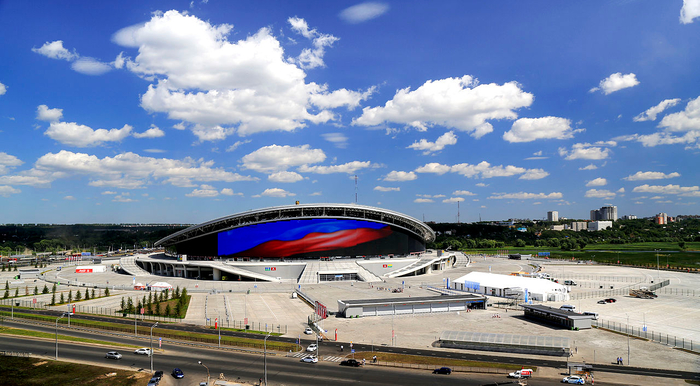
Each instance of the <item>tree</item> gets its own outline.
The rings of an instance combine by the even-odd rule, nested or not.
[[[179,301],[175,306],[175,311],[176,317],[181,317],[182,305]]]
[[[170,316],[171,312],[171,309],[170,304],[166,304],[165,312],[165,316]]]
[[[151,305],[153,301],[152,297],[152,293],[150,292],[149,292],[147,300],[147,303],[146,303],[150,308],[150,304]]]
[[[60,304],[66,303],[65,302],[64,295],[62,292],[60,295]]]
[[[134,309],[134,306],[133,301],[131,297],[130,297],[128,298],[127,299],[127,308],[129,313],[133,313]]]
[[[16,288],[15,292],[14,297],[18,297],[19,295],[19,288]]]
[[[125,309],[125,301],[123,296],[121,299],[121,301],[120,310],[124,311]]]
[[[69,290],[68,299],[69,304],[71,302],[72,302],[73,297],[72,290]]]
[[[178,285],[175,290],[174,296],[172,297],[176,298],[179,298],[180,296],[180,290]]]
[[[76,291],[76,301],[80,301],[82,298],[82,293],[80,291]]]
[[[2,266],[1,271],[4,272],[5,272],[5,266],[3,263]]]
[[[164,300],[168,300],[169,298],[169,292],[167,288],[166,288],[164,292]]]
[[[53,283],[52,289],[52,293],[54,293],[55,295],[57,288],[57,287],[56,283]]]
[[[89,300],[90,298],[89,288],[88,290],[86,287],[85,294],[85,300]]]
[[[42,294],[48,294],[50,292],[47,285],[45,284],[44,288],[42,290]]]
[[[522,248],[526,246],[526,242],[525,241],[521,239],[517,239],[514,244],[515,247]]]
[[[184,307],[185,303],[186,305],[188,295],[187,292],[186,288],[183,288],[180,295],[179,303],[182,303]]]
[[[91,298],[93,298],[94,300],[95,296],[95,289],[93,288],[91,292]]]
[[[105,290],[105,294],[106,298],[108,296],[110,296],[109,288],[106,288]]]
[[[6,280],[5,289],[7,291],[9,291],[10,287],[9,286],[9,281]]]
[[[38,295],[39,291],[38,292],[38,288],[36,285],[33,292],[34,295]]]
[[[52,295],[50,306],[51,304],[52,306],[55,305],[56,297],[55,291]]]
[[[680,248],[680,249],[684,250],[686,245],[685,241],[679,241],[678,244]]]

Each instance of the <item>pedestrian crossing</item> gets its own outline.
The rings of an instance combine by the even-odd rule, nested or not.
[[[345,358],[341,356],[325,356],[321,358],[322,361],[331,362],[339,362],[341,361]],[[290,355],[292,357],[302,359],[307,357],[314,356],[314,354],[305,352],[298,352]]]

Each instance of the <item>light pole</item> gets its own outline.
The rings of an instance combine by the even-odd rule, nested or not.
[[[207,369],[207,386],[209,386],[210,382],[210,373],[208,367],[201,362],[203,361],[198,361],[198,365],[199,364],[203,366]]]
[[[66,316],[66,313],[63,313],[61,316],[56,319],[55,334],[55,360],[58,360],[58,346],[57,333],[57,329],[58,321],[65,316]]]
[[[156,322],[150,329],[150,353],[149,351],[150,359],[150,368],[152,375],[153,373],[153,357],[154,353],[153,353],[152,334],[153,328],[157,326],[158,324],[158,322]]]
[[[626,314],[627,318],[627,327],[626,327],[628,339],[627,341],[628,345],[628,367],[630,364],[630,343],[629,324],[629,316],[630,315]]]
[[[271,333],[268,333],[266,337],[264,339],[264,385],[267,386],[267,377],[266,358],[266,341],[269,337]]]

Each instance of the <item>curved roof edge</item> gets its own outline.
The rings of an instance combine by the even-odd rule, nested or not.
[[[158,246],[170,246],[192,238],[195,238],[250,224],[274,221],[279,220],[318,217],[342,217],[382,222],[402,228],[422,238],[425,243],[435,241],[435,233],[429,226],[414,218],[394,211],[368,206],[353,204],[301,204],[271,207],[243,212],[223,217],[189,227],[159,240],[153,245]]]

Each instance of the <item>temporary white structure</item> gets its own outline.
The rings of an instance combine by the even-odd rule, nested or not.
[[[480,272],[473,272],[454,280],[450,280],[450,288],[455,290],[471,292],[493,296],[517,298],[524,300],[549,301],[569,301],[569,296],[568,289],[564,286],[549,280],[518,276],[514,276]]]
[[[173,286],[168,283],[164,282],[158,282],[151,284],[149,287],[153,290],[167,290],[165,289],[172,290],[173,288]]]

